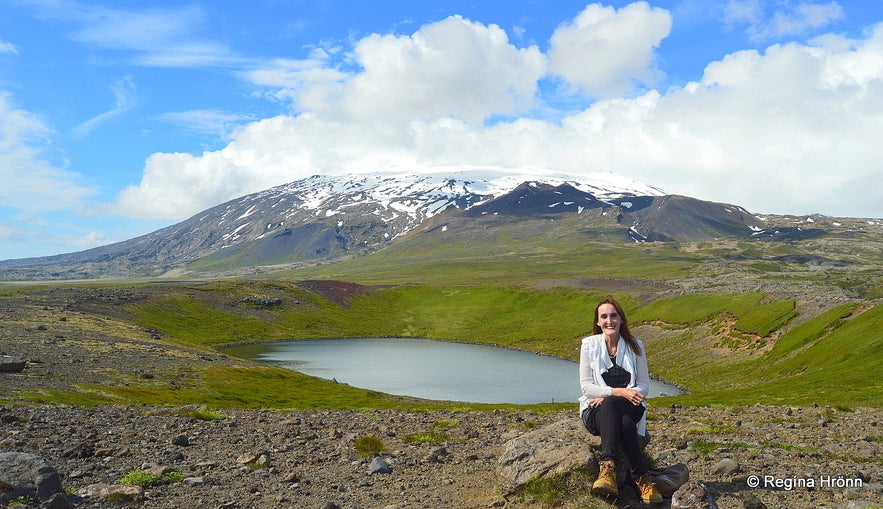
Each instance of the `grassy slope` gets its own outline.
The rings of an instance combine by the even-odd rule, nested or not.
[[[404,336],[491,343],[546,353],[577,360],[579,338],[591,328],[591,309],[603,294],[565,289],[533,290],[508,286],[432,286],[406,285],[383,289],[351,299],[346,306],[340,306],[291,284],[278,282],[220,283],[181,289],[179,294],[131,308],[141,325],[159,328],[163,333],[200,349],[235,342],[302,337]],[[620,296],[627,307],[633,310],[632,323],[638,330],[657,330],[647,342],[652,372],[658,376],[686,386],[692,393],[671,400],[691,404],[742,404],[758,402],[802,405],[810,403],[879,406],[883,400],[883,385],[855,374],[880,372],[883,343],[883,305],[844,304],[796,326],[789,325],[795,314],[793,301],[773,300],[762,294],[702,294],[658,300],[645,305],[626,295]],[[233,296],[281,291],[291,296],[277,309],[262,309],[228,305]],[[770,323],[785,331],[773,339]]]

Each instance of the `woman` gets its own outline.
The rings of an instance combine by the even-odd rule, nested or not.
[[[647,503],[657,503],[663,499],[650,478],[638,437],[646,434],[645,402],[649,386],[649,374],[642,342],[634,338],[629,329],[625,314],[621,306],[615,299],[608,297],[600,302],[595,309],[593,335],[583,339],[580,354],[580,383],[582,396],[580,400],[580,413],[585,426],[592,434],[601,437],[601,458],[599,475],[592,487],[592,493],[604,495],[616,495],[618,491],[615,470],[616,451],[621,448],[629,462],[643,501]]]

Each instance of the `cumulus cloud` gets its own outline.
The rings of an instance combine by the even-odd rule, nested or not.
[[[883,23],[874,28],[864,40],[848,40],[830,34],[807,43],[777,44],[760,51],[737,51],[707,65],[702,78],[681,87],[603,98],[553,121],[529,117],[487,122],[491,118],[542,107],[537,84],[554,74],[596,93],[652,80],[653,50],[670,28],[670,17],[642,2],[614,11],[591,5],[557,30],[547,56],[534,47],[516,48],[501,29],[454,17],[422,27],[409,36],[371,35],[357,42],[353,50],[355,69],[341,70],[320,54],[304,62],[284,61],[249,77],[278,87],[279,93],[295,102],[294,113],[251,123],[236,131],[225,148],[200,154],[155,154],[146,162],[142,181],[124,190],[115,206],[129,215],[181,219],[225,200],[318,173],[335,174],[389,170],[420,171],[440,166],[487,165],[508,168],[535,167],[577,174],[609,170],[681,194],[742,205],[756,212],[852,215],[881,210],[878,132],[883,128]],[[610,26],[644,38],[619,54],[625,64],[603,63],[582,75],[577,69],[588,51],[562,51],[587,41],[595,52],[614,41]]]
[[[654,50],[670,32],[672,21],[670,13],[663,9],[650,7],[646,2],[636,2],[618,10],[598,4],[590,4],[571,22],[559,26],[552,35],[549,56],[551,71],[561,76],[570,83],[597,97],[610,97],[631,91],[635,84],[652,85],[659,72],[653,65]]]
[[[425,26],[410,36],[372,35],[359,40],[354,49],[354,56],[361,69],[335,88],[308,85],[297,98],[302,109],[331,118],[342,116],[352,120],[381,119],[385,122],[401,122],[415,119],[451,116],[478,123],[493,114],[526,111],[530,106],[537,87],[537,81],[545,72],[545,59],[536,46],[520,49],[510,43],[505,32],[496,25],[483,25],[455,16]]]

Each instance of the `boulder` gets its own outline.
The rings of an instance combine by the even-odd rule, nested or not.
[[[17,452],[0,453],[0,506],[21,497],[29,497],[39,502],[47,501],[55,494],[63,493],[61,479],[57,471],[40,457],[32,454]]]
[[[498,475],[501,491],[505,494],[513,493],[524,484],[536,478],[561,474],[580,467],[587,467],[597,470],[600,451],[600,439],[587,432],[579,418],[564,419],[515,438],[505,444],[505,449],[498,461]]]
[[[21,358],[5,355],[0,355],[0,373],[17,373],[23,371],[27,362]]]
[[[369,472],[372,474],[388,474],[392,473],[392,468],[385,460],[378,456],[374,458],[369,466]]]

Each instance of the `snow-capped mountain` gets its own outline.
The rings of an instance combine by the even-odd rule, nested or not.
[[[237,198],[212,208],[179,223],[124,242],[70,254],[1,262],[2,278],[29,277],[92,277],[100,275],[158,275],[193,267],[218,270],[359,256],[382,248],[440,214],[462,213],[474,217],[481,214],[535,215],[582,212],[586,208],[609,207],[623,222],[623,240],[678,240],[678,234],[656,232],[666,201],[650,207],[658,199],[669,198],[659,189],[608,172],[582,176],[555,175],[545,171],[505,172],[485,167],[435,173],[315,176]],[[715,216],[715,224],[730,223],[749,232],[744,219],[756,219],[741,208],[731,206],[727,211],[717,208],[691,209],[695,213]]]
[[[315,176],[242,197],[209,210],[194,217],[211,228],[214,217],[221,215],[216,227],[223,231],[219,248],[226,248],[245,240],[257,240],[312,222],[333,218],[337,229],[364,228],[366,215],[383,230],[380,238],[365,240],[368,244],[389,241],[411,230],[430,218],[450,208],[465,210],[509,193],[525,182],[557,186],[566,184],[605,201],[642,196],[660,196],[664,194],[661,190],[618,176],[600,173],[585,177],[516,175],[484,170],[474,170],[440,174],[389,174],[375,175]]]

